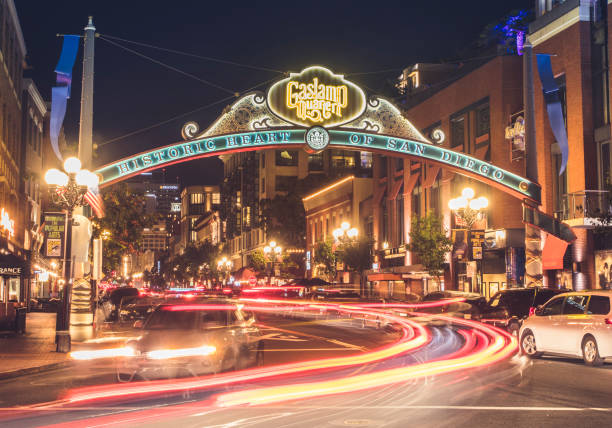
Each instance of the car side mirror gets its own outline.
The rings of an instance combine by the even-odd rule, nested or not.
[[[142,320],[138,320],[134,322],[133,327],[133,328],[138,329],[142,329],[144,325],[143,321]]]
[[[542,316],[543,314],[543,307],[542,305],[538,305],[535,310],[534,313],[536,316]]]

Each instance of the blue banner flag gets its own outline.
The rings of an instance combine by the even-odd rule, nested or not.
[[[568,140],[558,86],[554,78],[551,64],[550,55],[546,54],[536,54],[538,70],[543,90],[545,103],[546,103],[550,126],[561,151],[562,159],[559,171],[559,176],[565,171],[568,159]]]
[[[52,148],[59,160],[63,160],[59,147],[59,136],[63,123],[67,106],[67,100],[70,96],[71,83],[72,79],[72,71],[75,61],[81,36],[76,35],[65,35],[63,38],[63,45],[61,55],[55,70],[56,74],[56,82],[58,86],[52,87],[52,96],[50,126],[50,137]]]
[[[55,70],[55,72],[65,75],[71,76],[77,53],[81,36],[75,35],[64,35],[63,38],[63,45],[61,55]]]

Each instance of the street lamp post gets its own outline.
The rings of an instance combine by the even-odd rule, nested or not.
[[[225,255],[223,258],[218,261],[217,266],[218,270],[222,271],[224,274],[224,279],[227,284],[228,279],[228,275],[231,270],[233,264],[231,260],[229,260]]]
[[[81,162],[76,157],[70,157],[64,163],[65,173],[55,168],[48,170],[45,175],[45,180],[49,186],[50,196],[54,204],[64,209],[66,213],[65,245],[64,252],[64,295],[56,326],[56,352],[68,353],[71,349],[71,340],[69,328],[70,324],[70,307],[72,279],[72,237],[73,215],[74,209],[87,204],[84,197],[89,187],[97,186],[99,179],[97,175],[85,169],[81,169]]]
[[[455,212],[458,217],[465,223],[468,231],[466,239],[467,240],[466,244],[469,244],[470,237],[472,228],[475,222],[482,219],[484,211],[488,205],[488,199],[483,196],[475,198],[474,190],[470,188],[466,188],[462,190],[462,195],[449,201],[448,205],[451,210]],[[483,276],[482,261],[479,263],[480,267],[480,281],[481,287],[483,282]],[[470,255],[468,253],[468,259],[471,259]]]
[[[266,257],[271,260],[271,265],[273,274],[275,271],[275,267],[277,258],[281,256],[282,252],[282,247],[278,245],[275,241],[270,241],[268,245],[265,246],[263,250]],[[271,276],[272,275],[268,275],[269,281]]]

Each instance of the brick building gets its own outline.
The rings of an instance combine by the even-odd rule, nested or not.
[[[412,216],[424,216],[429,210],[443,217],[446,229],[459,230],[465,229],[447,207],[449,200],[460,195],[464,187],[471,187],[478,196],[485,196],[489,201],[485,219],[473,227],[489,230],[489,248],[485,247],[479,269],[483,275],[468,276],[466,261],[471,258],[454,250],[446,270],[444,288],[483,293],[487,297],[512,282],[519,283],[523,256],[522,248],[524,237],[521,206],[518,200],[503,192],[466,177],[427,163],[377,155],[374,160],[374,235],[377,242],[377,257],[383,272],[371,272],[370,279],[387,282],[381,288],[396,296],[400,296],[405,292],[420,294],[433,291],[436,284],[426,278],[416,258],[406,250]],[[437,68],[417,65],[410,67],[411,91],[407,93],[405,116],[427,137],[441,145],[492,163],[520,175],[524,175],[524,159],[518,155],[513,162],[510,142],[505,139],[505,129],[511,117],[522,110],[522,59],[517,56],[497,56],[490,60],[465,67],[456,67],[449,78],[449,66],[445,68],[443,84],[434,79],[441,76]],[[428,70],[435,70],[436,76],[427,76]],[[431,82],[425,87],[420,87],[417,82]],[[506,275],[507,264],[511,265],[510,274]]]
[[[562,219],[572,227],[577,239],[566,252],[563,266],[552,266],[546,271],[545,280],[550,285],[561,284],[573,289],[608,287],[612,281],[608,265],[612,265],[612,241],[600,237],[594,227],[601,212],[610,212],[610,203],[607,191],[610,181],[610,78],[608,67],[610,52],[610,2],[581,0],[568,0],[564,2],[551,2],[536,0],[536,19],[529,26],[529,40],[533,46],[535,54],[551,54],[552,71],[559,89],[568,139],[569,154],[566,173],[558,174],[561,157],[560,147],[551,130],[540,80],[535,75],[535,111],[539,180],[542,186],[543,211]]]

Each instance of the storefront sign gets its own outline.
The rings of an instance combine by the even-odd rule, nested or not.
[[[22,268],[20,267],[0,267],[0,275],[9,275],[20,276],[22,272]]]
[[[358,117],[364,112],[366,105],[366,98],[364,92],[356,85],[344,79],[342,75],[335,75],[328,69],[318,66],[305,68],[301,73],[292,73],[289,78],[281,80],[272,86],[268,93],[268,106],[273,113],[285,120],[294,124],[307,127],[315,125],[326,127],[337,126],[349,122]]]
[[[0,226],[2,230],[8,233],[9,237],[13,237],[14,235],[14,220],[10,219],[8,212],[3,208],[2,208],[0,212]]]
[[[43,252],[44,256],[48,258],[61,258],[63,255],[63,250],[65,230],[65,215],[62,213],[45,213],[43,216],[43,225],[44,223],[43,231],[44,235]]]

